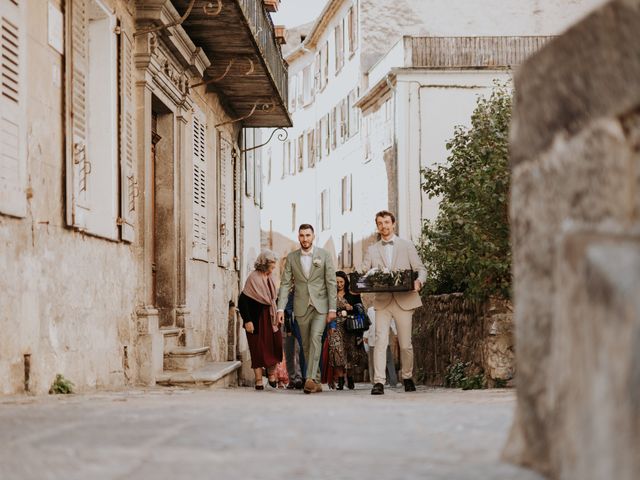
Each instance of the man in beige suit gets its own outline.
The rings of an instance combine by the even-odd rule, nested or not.
[[[395,217],[391,212],[384,210],[377,213],[375,218],[377,229],[382,239],[368,248],[361,270],[367,271],[373,268],[395,270],[411,269],[418,272],[418,277],[414,283],[414,290],[409,292],[376,293],[373,302],[376,314],[374,364],[374,384],[371,395],[384,395],[384,388],[386,360],[386,352],[389,339],[389,329],[392,319],[395,320],[400,348],[401,370],[405,391],[415,391],[415,385],[412,378],[413,372],[413,352],[411,340],[413,310],[423,305],[419,293],[426,279],[426,269],[419,257],[415,247],[411,242],[401,239],[395,235]]]
[[[322,391],[322,387],[319,381],[319,365],[322,347],[322,335],[326,324],[333,320],[336,316],[336,300],[337,294],[335,268],[330,253],[321,248],[312,246],[315,237],[313,227],[308,224],[301,224],[299,229],[298,237],[301,248],[288,254],[279,290],[277,319],[281,324],[284,320],[284,311],[291,286],[295,285],[293,310],[300,329],[307,368],[305,385],[303,389],[305,393],[317,393]]]

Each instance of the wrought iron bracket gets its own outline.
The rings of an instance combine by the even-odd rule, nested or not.
[[[190,0],[189,4],[184,14],[179,19],[168,24],[139,30],[134,33],[134,37],[150,33],[153,33],[181,25],[189,16],[191,13],[195,4],[196,0]],[[215,2],[209,2],[202,7],[205,15],[210,16],[216,16],[221,13],[223,6],[222,0],[215,0]]]
[[[262,143],[262,144],[245,149],[241,149],[240,152],[241,154],[264,147],[271,141],[276,132],[280,131],[277,137],[278,140],[282,142],[286,141],[288,137],[288,131],[281,127],[277,127],[279,128],[274,129],[266,142]]]
[[[214,127],[217,128],[224,125],[235,123],[245,120],[249,118],[254,114],[260,105],[260,112],[261,111],[267,111],[273,108],[273,104],[261,104],[261,106],[259,102],[255,102],[250,112],[250,113],[239,118],[231,120],[226,121],[215,125]]]

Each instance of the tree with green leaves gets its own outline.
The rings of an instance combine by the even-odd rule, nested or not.
[[[422,170],[422,189],[431,198],[436,197],[440,199],[438,216],[434,221],[425,221],[423,225],[420,253],[430,273],[425,287],[426,293],[433,294],[464,292],[468,297],[480,300],[493,296],[510,297],[511,277],[511,254],[509,236],[508,204],[510,180],[508,153],[508,135],[512,106],[512,90],[506,85],[496,84],[489,97],[480,97],[471,118],[471,126],[467,128],[460,126],[456,127],[453,137],[447,145],[450,154],[446,163]]]

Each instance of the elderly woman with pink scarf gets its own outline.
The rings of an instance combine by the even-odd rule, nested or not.
[[[247,337],[252,364],[255,374],[255,390],[263,390],[262,377],[262,369],[266,368],[270,386],[275,388],[277,384],[275,370],[278,363],[282,361],[283,343],[279,325],[276,319],[276,309],[277,291],[271,274],[275,268],[277,260],[273,252],[264,249],[254,263],[255,270],[250,273],[246,281],[244,288],[239,297],[238,305]]]

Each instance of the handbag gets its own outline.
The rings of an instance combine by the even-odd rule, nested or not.
[[[356,304],[354,307],[354,314],[348,315],[345,321],[345,330],[350,333],[360,333],[364,332],[368,330],[371,324],[371,322],[368,316],[364,310],[364,307],[360,304]]]

